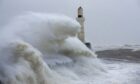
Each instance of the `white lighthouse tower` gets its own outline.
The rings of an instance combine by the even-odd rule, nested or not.
[[[85,18],[83,14],[83,8],[80,6],[78,9],[78,11],[76,19],[80,24],[81,25],[81,29],[79,33],[78,32],[78,37],[87,47],[91,49],[91,44],[90,43],[85,41],[85,35],[84,26]]]
[[[76,20],[80,23],[81,27],[81,29],[79,33],[78,32],[78,37],[84,44],[85,42],[85,36],[84,27],[84,23],[85,19],[83,15],[83,8],[80,6],[78,9],[77,17]]]

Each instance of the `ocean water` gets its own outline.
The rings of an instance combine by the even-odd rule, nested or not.
[[[128,62],[120,61],[107,60],[99,59],[96,54],[85,46],[76,36],[80,30],[80,26],[78,22],[66,16],[62,15],[47,14],[37,13],[28,13],[16,17],[3,28],[0,33],[0,84],[140,84],[140,75],[139,71],[140,67],[140,64]]]

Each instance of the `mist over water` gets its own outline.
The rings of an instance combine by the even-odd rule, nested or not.
[[[122,65],[126,65],[124,62],[120,63],[113,62],[103,61],[97,58],[97,55],[86,47],[76,36],[80,30],[80,26],[78,22],[66,16],[62,15],[47,14],[30,12],[16,17],[10,23],[6,25],[0,33],[0,84],[133,84],[139,84],[140,81],[137,79],[140,75],[131,74],[136,72],[140,69],[139,64],[134,64],[130,63],[131,67]]]

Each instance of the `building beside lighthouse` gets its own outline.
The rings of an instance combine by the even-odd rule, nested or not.
[[[80,23],[81,27],[81,29],[77,36],[78,36],[78,37],[87,47],[91,49],[91,44],[90,43],[85,41],[85,31],[84,26],[85,18],[83,12],[83,8],[80,6],[77,11],[77,15],[76,20]]]

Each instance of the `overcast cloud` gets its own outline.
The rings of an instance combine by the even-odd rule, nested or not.
[[[17,15],[25,11],[45,12],[50,13],[61,13],[69,16],[73,18],[77,17],[76,16],[76,13],[77,7],[81,5],[83,6],[86,20],[85,26],[86,36],[87,41],[93,42],[91,43],[94,45],[110,45],[129,44],[140,44],[140,1],[138,0],[0,0],[0,25],[2,26],[8,22],[12,17]]]

